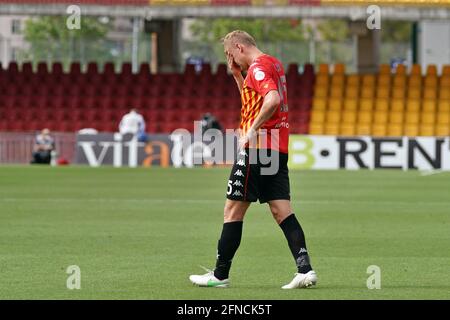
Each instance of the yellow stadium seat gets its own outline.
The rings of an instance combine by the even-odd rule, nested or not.
[[[439,83],[440,88],[443,89],[443,88],[448,89],[450,88],[450,76],[446,75],[448,76],[442,76]]]
[[[341,74],[334,74],[331,78],[331,85],[332,87],[337,86],[343,87],[345,84],[345,76]]]
[[[330,110],[331,111],[327,111],[326,119],[326,123],[329,124],[335,124],[340,122],[341,114],[341,112],[340,111]]]
[[[389,87],[391,85],[392,79],[391,75],[389,74],[380,74],[378,77],[377,85],[380,86],[384,86]]]
[[[349,124],[355,124],[356,122],[357,115],[356,111],[350,111],[346,110],[342,112],[342,120],[341,118],[342,123]]]
[[[370,135],[372,132],[372,127],[370,123],[365,124],[359,123],[358,123],[356,127],[356,134],[359,135]]]
[[[324,125],[321,123],[311,123],[309,127],[309,134],[314,135],[323,135],[324,133]]]
[[[375,75],[367,74],[362,76],[362,83],[363,87],[375,87],[376,78]]]
[[[358,124],[371,124],[372,122],[372,112],[370,111],[359,111],[358,114]]]
[[[392,98],[397,99],[403,99],[405,96],[406,92],[405,88],[401,87],[393,87],[392,94]]]
[[[333,98],[342,98],[344,94],[344,86],[332,86],[330,92],[330,97]]]
[[[419,112],[412,112],[407,111],[405,117],[405,122],[409,125],[413,125],[411,124],[417,125],[419,122],[420,115]]]
[[[377,95],[376,93],[377,98],[389,98],[390,96],[390,87],[386,86],[379,86],[377,89]]]
[[[404,113],[401,111],[391,111],[389,114],[389,122],[392,124],[402,124],[404,121]]]
[[[384,99],[378,98],[375,103],[375,110],[378,111],[388,111],[389,109],[389,101],[388,99]]]
[[[402,75],[396,75],[394,78],[393,82],[393,86],[395,87],[399,87],[404,88],[406,87],[406,76]]]
[[[422,78],[418,76],[410,76],[408,83],[409,88],[420,88],[422,85]]]
[[[436,120],[436,114],[433,112],[422,112],[420,117],[421,117],[420,121],[422,125],[423,124],[431,125],[435,124]]]
[[[375,111],[374,114],[374,123],[377,124],[386,124],[388,120],[388,115],[387,111]]]
[[[438,78],[435,76],[427,76],[425,79],[425,84],[424,84],[426,88],[431,88],[436,89],[438,86]]]
[[[342,108],[343,104],[343,100],[341,98],[337,98],[338,97],[334,98],[330,98],[328,102],[328,110],[340,111]]]
[[[396,99],[392,99],[391,102],[391,110],[394,111],[401,111],[405,110],[405,102],[403,98],[398,99],[398,98]]]
[[[439,125],[435,127],[437,128],[436,129],[435,134],[437,136],[449,136],[450,134],[450,126],[446,125]]]
[[[450,65],[444,65],[443,68],[442,72],[442,76],[450,76]]]
[[[424,124],[419,127],[419,135],[422,136],[434,136],[435,132],[435,128],[434,125],[428,125]]]
[[[323,75],[319,74],[318,76],[317,74],[315,88],[321,87],[322,88],[328,88],[329,86],[329,79],[328,75]]]
[[[450,112],[446,111],[448,112],[441,112],[437,113],[436,120],[438,125],[445,125],[449,126],[450,124]]]
[[[339,135],[339,124],[337,123],[327,123],[325,126],[325,134],[328,135]]]
[[[422,74],[421,69],[421,65],[419,64],[413,64],[411,68],[410,74],[413,75],[420,75]]]
[[[319,86],[316,86],[315,88],[314,97],[323,98],[327,98],[328,96],[328,88]]]
[[[356,131],[356,129],[355,124],[341,124],[340,129],[340,135],[347,136],[354,136]]]
[[[420,99],[421,97],[421,92],[419,88],[413,87],[409,87],[407,95],[408,99]]]
[[[419,129],[418,125],[410,124],[406,124],[404,128],[404,135],[407,136],[413,137],[414,136],[418,136],[419,134]]]
[[[439,91],[439,99],[442,100],[450,100],[450,88],[444,88],[446,89],[441,88]]]
[[[359,87],[353,86],[348,86],[346,89],[345,95],[348,99],[349,98],[355,99],[359,97]]]
[[[422,110],[424,111],[431,112],[435,112],[436,110],[436,100],[432,99],[426,99],[428,100],[423,100],[422,106]]]
[[[418,112],[420,109],[421,104],[419,99],[410,99],[407,101],[406,110],[409,112]]]
[[[427,68],[426,75],[427,73],[427,77],[428,75],[437,76],[437,66],[432,64],[433,65],[428,65]]]
[[[364,86],[361,89],[361,98],[373,99],[374,95],[374,87],[366,86],[368,87]]]
[[[401,137],[403,134],[403,124],[390,124],[387,128],[387,135],[393,137]]]
[[[321,64],[319,65],[319,69],[318,73],[321,74],[329,74],[329,65],[327,64]]]
[[[427,87],[429,88],[425,88],[423,95],[423,98],[426,99],[436,99],[437,97],[437,89],[435,88],[431,88]]]
[[[324,98],[314,98],[313,101],[313,110],[326,110],[327,108],[327,100]]]
[[[391,72],[391,68],[389,64],[381,64],[379,68],[379,74],[390,74]]]
[[[313,110],[311,114],[311,123],[317,124],[324,123],[325,121],[325,111],[321,110]]]
[[[373,99],[367,98],[362,98],[364,99],[360,99],[360,110],[367,111],[372,111],[373,109],[373,103],[374,103]]]
[[[406,75],[406,66],[403,64],[398,64],[396,70],[395,74],[396,73],[398,75]]]
[[[341,63],[338,63],[334,65],[334,74],[345,74],[345,65]]]
[[[352,74],[347,76],[347,86],[351,86],[358,87],[360,86],[360,79],[359,75],[355,74]]]
[[[374,124],[372,127],[372,135],[375,136],[380,136],[378,137],[386,136],[387,132],[387,128],[386,124]]]
[[[350,111],[356,111],[358,108],[358,100],[356,99],[350,98],[346,98],[344,101],[344,109]]]
[[[449,112],[450,110],[450,100],[440,100],[438,103],[438,108],[439,112]]]

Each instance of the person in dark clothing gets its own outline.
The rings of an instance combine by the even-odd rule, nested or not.
[[[33,164],[51,164],[51,157],[52,153],[55,149],[55,144],[54,140],[50,135],[50,129],[43,129],[40,134],[37,135],[33,149],[33,153],[32,154],[33,158],[31,162]]]
[[[222,131],[222,127],[217,119],[210,113],[206,113],[203,117],[201,121],[202,125],[202,132],[204,133],[206,130],[211,129],[216,129]]]

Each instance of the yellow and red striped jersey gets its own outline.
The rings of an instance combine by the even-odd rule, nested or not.
[[[280,98],[280,104],[270,119],[264,123],[258,135],[258,147],[273,149],[284,153],[288,153],[288,148],[289,130],[286,79],[283,67],[280,61],[269,55],[263,54],[255,60],[248,70],[247,75],[244,81],[241,96],[242,107],[241,110],[241,119],[240,128],[243,134],[247,133],[261,109],[266,94],[273,90],[278,91]],[[261,146],[262,136],[264,134],[264,142]],[[278,136],[274,130],[278,130]]]

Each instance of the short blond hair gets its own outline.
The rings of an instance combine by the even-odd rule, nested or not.
[[[221,39],[222,43],[224,43],[228,41],[231,41],[247,45],[253,46],[257,47],[255,39],[251,36],[251,35],[244,31],[240,30],[234,30]]]

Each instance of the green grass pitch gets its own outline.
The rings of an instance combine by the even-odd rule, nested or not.
[[[193,287],[188,280],[189,273],[203,273],[199,266],[214,267],[217,241],[221,230],[224,198],[229,169],[182,169],[144,168],[132,169],[69,167],[63,168],[2,166],[0,170],[0,299],[450,299],[450,173],[422,176],[418,171],[291,171],[291,190],[294,210],[305,231],[313,265],[319,276],[318,286],[312,289],[283,291],[279,288],[291,280],[295,271],[294,263],[282,232],[273,220],[266,205],[254,204],[247,214],[241,246],[234,260],[231,275],[232,287],[225,289]],[[370,264],[381,267],[381,290],[367,290],[367,268]],[[67,268],[77,264],[81,270],[81,290],[66,289]]]

